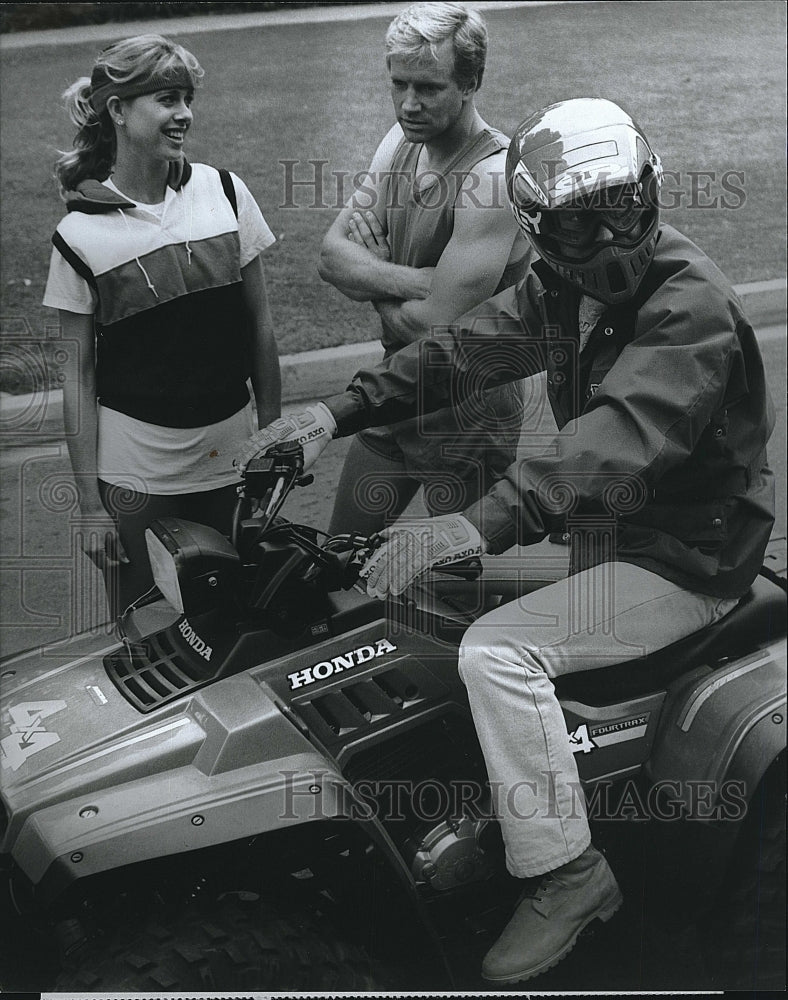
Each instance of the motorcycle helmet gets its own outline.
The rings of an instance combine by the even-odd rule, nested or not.
[[[618,105],[606,100],[590,98],[561,101],[530,116],[517,128],[509,146],[506,165],[507,190],[517,222],[537,252],[552,269],[596,299],[612,306],[633,297],[653,256],[659,224],[658,197],[662,179],[661,164],[638,125]]]

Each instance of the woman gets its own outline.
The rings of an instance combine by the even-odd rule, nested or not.
[[[155,517],[179,516],[229,532],[238,478],[232,464],[233,453],[255,428],[247,380],[251,379],[260,428],[280,414],[280,374],[260,255],[275,240],[245,184],[233,174],[186,161],[183,144],[193,119],[192,99],[203,72],[193,54],[163,37],[147,34],[118,42],[101,51],[90,77],[80,79],[63,94],[71,119],[78,128],[73,149],[56,163],[56,176],[69,212],[57,227],[44,303],[59,310],[63,340],[72,346],[64,389],[64,415],[70,459],[77,485],[84,551],[103,572],[113,618],[151,587],[152,579],[144,538],[144,527]]]

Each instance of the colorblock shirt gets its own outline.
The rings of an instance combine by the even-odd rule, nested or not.
[[[231,461],[234,448],[251,432],[252,420],[247,380],[250,374],[246,314],[243,306],[241,270],[275,240],[250,192],[240,179],[203,164],[186,165],[178,186],[167,188],[163,203],[145,206],[125,197],[111,182],[85,181],[67,201],[69,213],[57,227],[43,305],[95,317],[99,439],[99,477],[110,483],[123,482],[143,492],[174,493],[211,489],[237,480]],[[231,193],[224,187],[229,177]]]

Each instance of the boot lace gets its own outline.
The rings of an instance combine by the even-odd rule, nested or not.
[[[520,897],[520,902],[526,899],[531,899],[537,902],[541,902],[545,894],[550,891],[551,885],[554,881],[552,873],[546,873],[530,881],[532,882],[523,892]]]

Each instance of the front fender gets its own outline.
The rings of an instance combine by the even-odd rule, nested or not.
[[[284,827],[348,814],[347,782],[319,754],[312,752],[283,757],[212,776],[188,767],[58,803],[30,816],[19,833],[13,852],[15,861],[46,898],[57,894],[73,880],[159,857],[197,850]]]
[[[282,707],[245,673],[224,680],[194,695],[184,706],[144,720],[146,728],[126,738],[87,747],[37,773],[26,776],[13,791],[6,789],[12,820],[7,835],[7,849],[29,880],[48,896],[72,880],[154,858],[191,851],[286,826],[351,814],[354,802],[350,788],[330,759],[321,754],[283,712]]]

